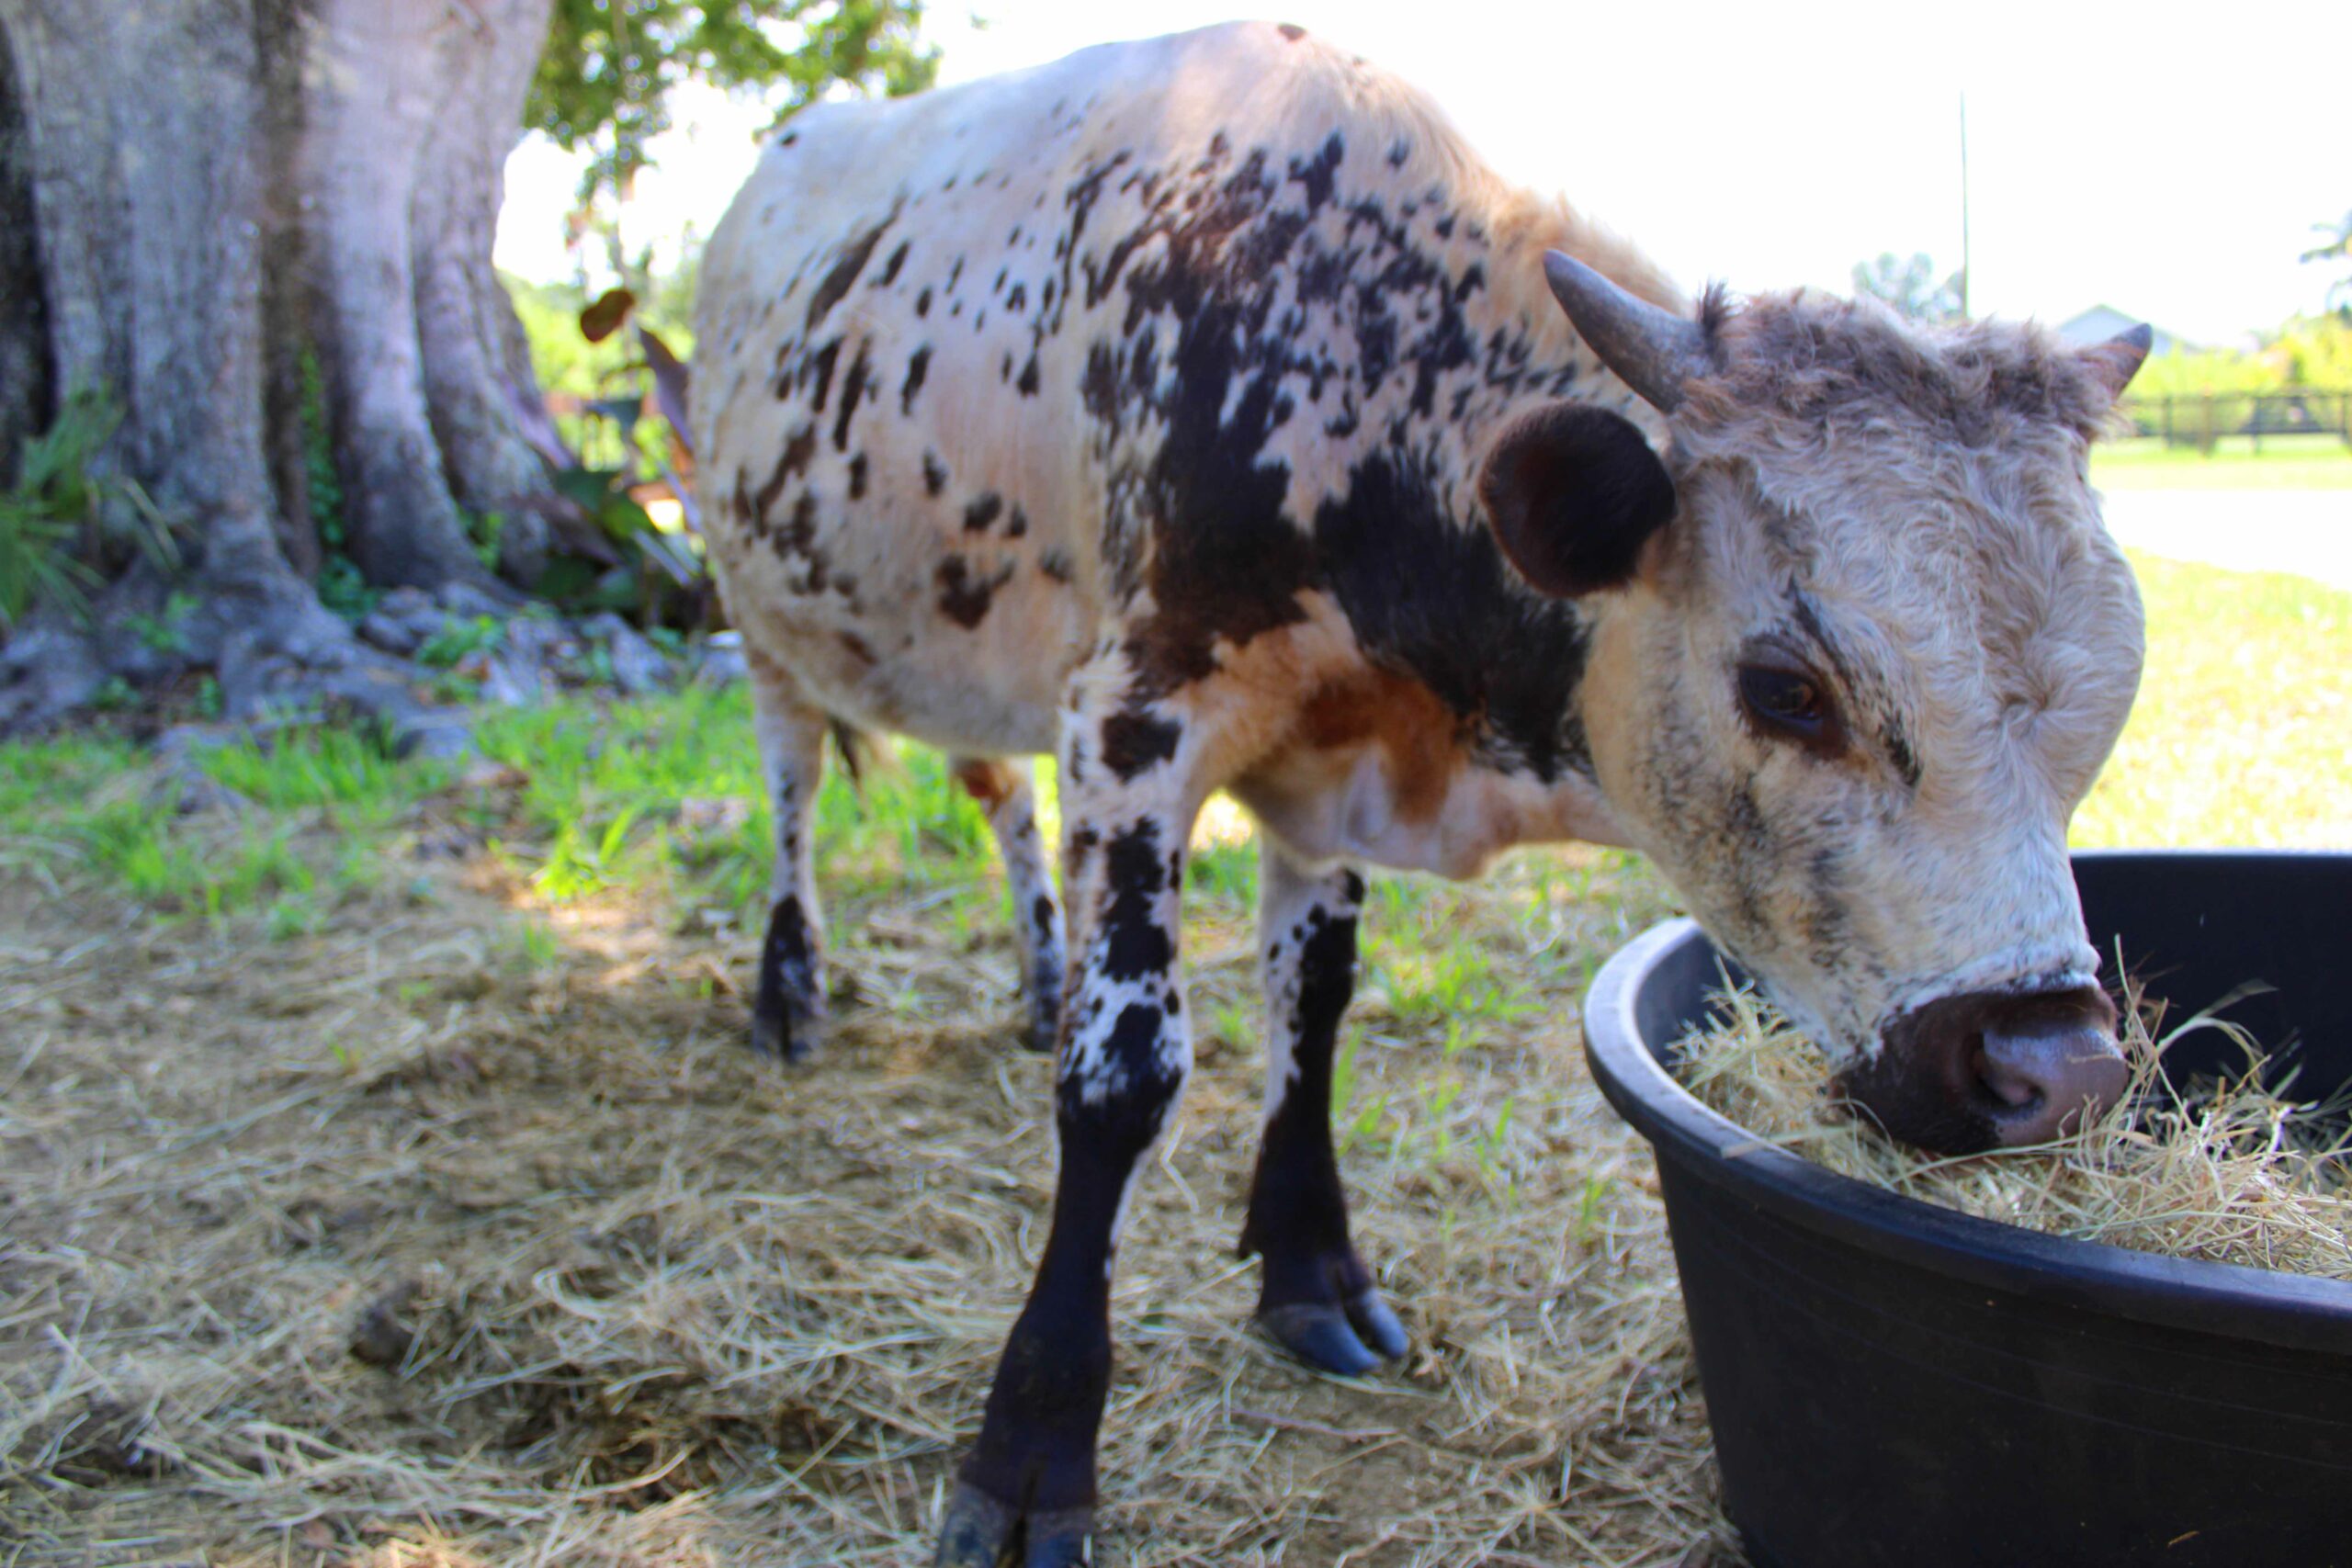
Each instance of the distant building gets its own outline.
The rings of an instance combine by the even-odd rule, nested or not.
[[[2106,341],[2143,321],[2143,318],[2133,316],[2103,304],[2092,307],[2058,324],[2056,330],[2063,340],[2074,346],[2087,346]],[[2195,348],[2160,328],[2154,328],[2153,354],[2163,355],[2178,348]]]

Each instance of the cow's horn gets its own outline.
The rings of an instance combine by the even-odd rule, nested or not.
[[[1713,369],[1703,329],[1695,321],[1677,316],[1628,292],[1589,266],[1560,252],[1551,250],[1544,258],[1547,282],[1578,333],[1609,368],[1658,411],[1670,413],[1682,400],[1688,381]]]
[[[2153,328],[2142,322],[2097,345],[2081,351],[2079,356],[2112,397],[2120,398],[2148,356],[2154,344]]]

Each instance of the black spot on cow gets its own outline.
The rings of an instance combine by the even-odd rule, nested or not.
[[[1016,283],[1006,298],[1005,306],[1008,311],[1018,312],[1024,308],[1027,299],[1026,285]]]
[[[1454,214],[1448,213],[1439,219],[1433,226],[1435,234],[1441,239],[1450,239],[1454,231],[1456,221]]]
[[[1331,198],[1337,169],[1344,155],[1344,142],[1341,134],[1334,130],[1319,151],[1310,158],[1291,158],[1288,166],[1289,178],[1305,186],[1309,217],[1317,212]]]
[[[1058,548],[1049,548],[1041,554],[1038,560],[1038,570],[1049,580],[1066,585],[1073,580],[1073,568],[1068,555]]]
[[[848,492],[851,500],[854,501],[863,499],[866,491],[868,480],[868,461],[865,454],[861,451],[853,457],[848,466],[849,489]]]
[[[1358,461],[1346,494],[1318,508],[1313,532],[1327,581],[1367,655],[1378,665],[1418,681],[1470,727],[1483,753],[1504,765],[1518,761],[1549,783],[1568,769],[1589,773],[1589,758],[1573,702],[1584,668],[1589,637],[1583,621],[1570,603],[1535,594],[1508,569],[1488,529],[1451,516],[1427,472],[1414,461],[1383,450]]]
[[[1103,763],[1123,781],[1130,781],[1140,773],[1173,757],[1183,732],[1178,724],[1133,710],[1116,713],[1102,723],[1101,754]]]
[[[966,532],[985,532],[1001,513],[1003,504],[1001,497],[994,491],[981,494],[966,506],[963,515],[963,526]]]
[[[1307,37],[1307,29],[1296,24],[1284,23],[1277,25],[1277,29],[1288,41],[1296,42]]]
[[[932,290],[927,287],[919,292],[915,304],[915,312],[918,318],[927,318],[932,303]]]
[[[935,453],[926,450],[922,459],[922,474],[926,495],[935,498],[943,492],[949,477],[948,471]]]
[[[1402,168],[1410,156],[1412,144],[1409,140],[1400,137],[1393,142],[1386,154],[1386,163],[1393,168]]]
[[[911,414],[915,398],[924,383],[932,355],[932,348],[928,344],[917,348],[910,357],[901,391],[902,414]]]
[[[1157,919],[1154,904],[1169,885],[1159,850],[1158,826],[1148,819],[1110,838],[1105,846],[1105,903],[1101,914],[1102,973],[1109,980],[1128,981],[1167,975],[1175,955],[1170,934]]]
[[[1464,273],[1453,292],[1456,303],[1465,302],[1471,294],[1485,285],[1484,265],[1474,262]]]
[[[1015,384],[1018,391],[1023,396],[1035,397],[1041,386],[1040,367],[1036,355],[1033,352],[1027,360]]]
[[[910,243],[903,240],[891,253],[886,261],[885,266],[874,287],[887,287],[895,282],[905,262]]]
[[[898,216],[899,209],[895,205],[890,214],[872,229],[853,237],[842,248],[834,263],[810,297],[805,329],[812,333],[827,313],[848,291],[871,257],[879,239]]]
[[[1020,538],[1024,536],[1028,530],[1028,521],[1024,511],[1016,503],[1012,509],[1005,532],[1006,538]]]
[[[790,436],[774,471],[759,489],[748,520],[755,533],[765,531],[768,520],[768,513],[789,480],[805,474],[818,444],[815,425],[803,426]]]
[[[837,452],[846,451],[851,420],[867,388],[869,365],[868,356],[870,339],[862,339],[843,380],[841,400],[832,433],[832,444]]]
[[[786,148],[791,147],[797,144],[798,137],[797,132],[788,132],[779,139],[779,145]]]
[[[814,388],[812,408],[818,412],[823,412],[828,400],[841,344],[839,338],[830,341],[815,353],[810,361]]]
[[[1122,433],[1123,412],[1116,355],[1110,345],[1099,342],[1090,347],[1086,369],[1080,379],[1081,402],[1090,415],[1106,428],[1109,440],[1114,443]]]
[[[934,574],[938,590],[937,604],[942,615],[967,629],[975,628],[986,618],[995,592],[1010,580],[1014,568],[1006,562],[987,577],[975,576],[966,557],[954,553],[942,561]]]

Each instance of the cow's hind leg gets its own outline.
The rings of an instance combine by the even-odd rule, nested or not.
[[[1023,1042],[1032,1051],[1046,1052],[1055,1044],[1064,976],[1063,921],[1036,821],[1033,768],[1027,760],[985,760],[956,758],[954,762],[955,777],[980,806],[997,843],[1010,888],[1017,937],[1023,962],[1023,986],[1030,1017]]]
[[[812,878],[811,844],[815,798],[822,779],[827,716],[809,703],[789,672],[746,643],[746,657],[752,678],[755,733],[773,814],[775,855],[770,891],[770,913],[759,963],[751,1039],[754,1050],[792,1061],[806,1056],[820,1041],[825,1011],[821,955],[822,921]]]
[[[1258,1320],[1272,1337],[1311,1365],[1351,1376],[1406,1352],[1408,1337],[1351,1244],[1329,1127],[1333,1055],[1339,1026],[1353,988],[1358,920],[1364,895],[1363,878],[1347,867],[1317,873],[1302,866],[1261,833],[1261,954],[1269,1014],[1264,1128],[1239,1251],[1260,1256],[1262,1272]]]

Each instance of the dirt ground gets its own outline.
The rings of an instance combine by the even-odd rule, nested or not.
[[[1015,958],[996,901],[963,923],[934,919],[937,895],[834,900],[837,1033],[817,1065],[786,1072],[741,1046],[755,931],[689,929],[620,900],[542,908],[487,855],[458,853],[428,819],[401,840],[393,875],[308,935],[270,942],[246,924],[160,919],[104,894],[18,876],[0,888],[0,1562],[15,1564],[910,1564],[929,1562],[928,1538],[1044,1237],[1053,1162],[1047,1063],[1013,1046]],[[1460,1037],[1374,987],[1359,996],[1348,1176],[1363,1249],[1414,1335],[1410,1365],[1356,1382],[1309,1374],[1249,1329],[1256,1268],[1233,1257],[1254,1141],[1259,1066],[1248,931],[1237,916],[1188,928],[1195,1019],[1250,1021],[1207,1030],[1181,1125],[1129,1225],[1114,1305],[1118,1363],[1104,1430],[1102,1562],[1137,1564],[1730,1564],[1648,1153],[1612,1118],[1582,1072],[1574,1003],[1590,966],[1659,908],[1646,878],[1585,868],[1568,890],[1511,872],[1477,892],[1440,894],[1425,922],[1505,954],[1520,1003]]]

